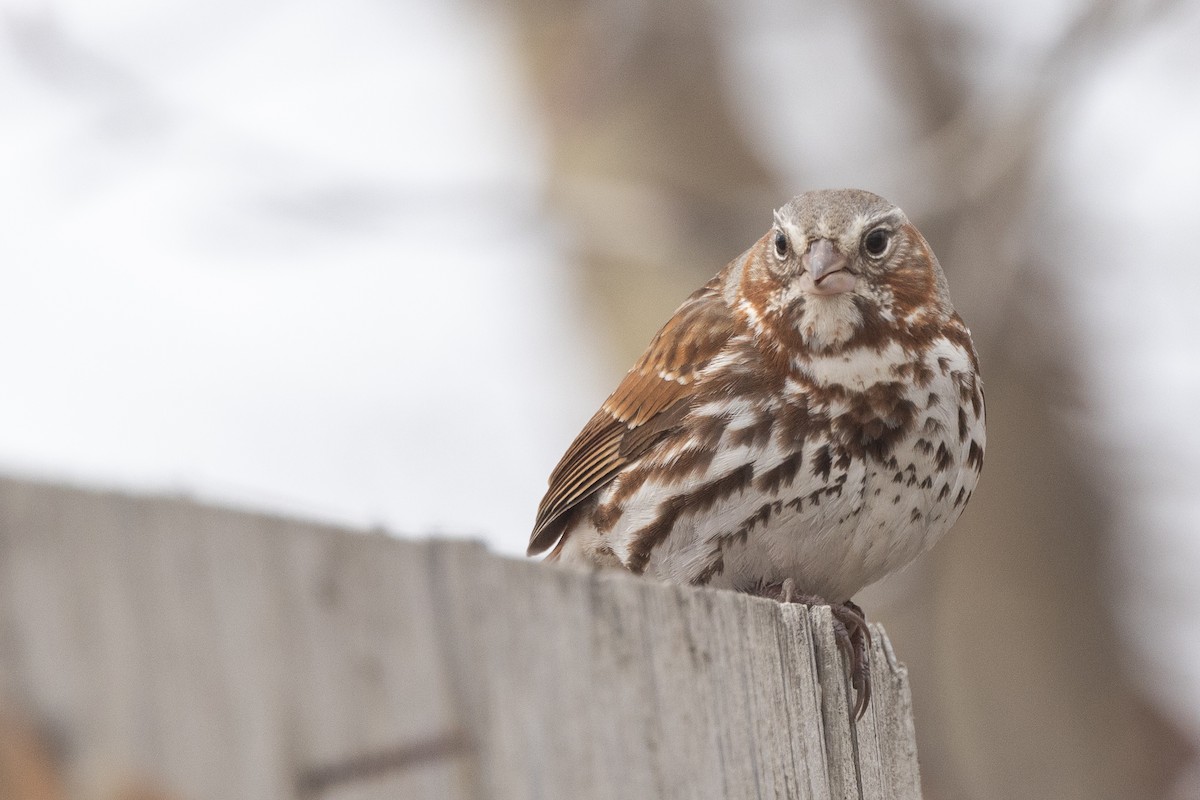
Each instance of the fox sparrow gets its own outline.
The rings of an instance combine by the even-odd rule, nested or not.
[[[907,564],[937,541],[958,518],[978,481],[985,445],[984,398],[971,334],[950,303],[946,279],[929,245],[900,209],[877,195],[858,190],[825,190],[801,194],[775,213],[772,229],[682,304],[569,448],[550,477],[529,544],[530,555],[553,548],[547,559],[614,567],[672,582],[730,588],[791,601],[831,604],[856,694],[856,719],[869,703],[868,629],[853,593]]]

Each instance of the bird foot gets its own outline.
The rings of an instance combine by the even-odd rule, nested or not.
[[[799,592],[793,579],[789,578],[779,583],[764,584],[751,593],[784,603],[797,603],[809,606],[828,605],[831,610],[835,642],[848,661],[851,686],[856,696],[852,717],[856,722],[863,716],[871,698],[871,687],[869,655],[872,642],[871,634],[862,609],[850,599],[841,604],[833,604],[818,596]]]

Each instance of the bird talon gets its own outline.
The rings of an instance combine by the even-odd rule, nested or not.
[[[855,695],[853,718],[856,722],[864,715],[872,694],[871,687],[869,663],[869,652],[872,645],[872,635],[861,608],[851,601],[846,601],[840,605],[830,606],[835,622],[834,630],[839,642],[839,648],[845,654],[848,661],[851,685]]]
[[[851,688],[855,697],[852,717],[856,722],[864,715],[872,694],[869,664],[869,653],[873,644],[872,634],[861,607],[849,600],[835,605],[818,596],[798,592],[794,579],[788,578],[781,582],[758,584],[750,593],[776,600],[782,603],[798,603],[813,607],[827,604],[831,610],[834,641],[847,662]]]

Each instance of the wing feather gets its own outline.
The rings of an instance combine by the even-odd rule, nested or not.
[[[572,510],[614,479],[625,465],[643,455],[681,422],[691,407],[695,380],[709,361],[723,349],[736,330],[735,316],[721,293],[725,271],[689,297],[656,335],[647,350],[572,443],[550,476],[548,491],[541,502],[528,550],[531,556],[552,547],[564,533]]]

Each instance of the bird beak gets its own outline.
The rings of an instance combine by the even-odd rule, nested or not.
[[[801,264],[812,279],[812,290],[814,294],[827,295],[844,293],[854,288],[856,281],[855,276],[848,271],[848,259],[827,239],[815,239],[801,258]]]

